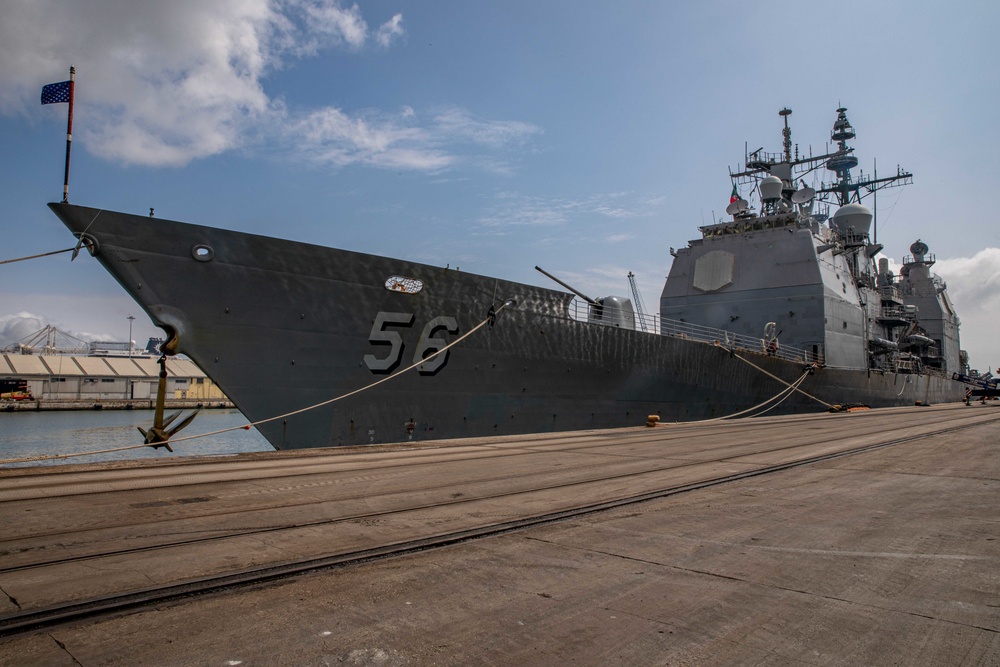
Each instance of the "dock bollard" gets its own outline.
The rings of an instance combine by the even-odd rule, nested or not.
[[[646,427],[655,427],[660,420],[660,416],[655,414],[647,416],[647,420]]]

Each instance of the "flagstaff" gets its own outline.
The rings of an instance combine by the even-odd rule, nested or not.
[[[74,97],[75,79],[75,67],[71,67],[69,80],[44,86],[41,95],[41,104],[68,103],[68,114],[63,196],[62,203],[68,203],[68,190],[70,166]]]
[[[70,165],[72,134],[73,113],[74,105],[75,71],[75,67],[71,66],[70,70],[68,112],[66,150],[64,175],[63,202],[68,202],[68,189],[70,169]]]

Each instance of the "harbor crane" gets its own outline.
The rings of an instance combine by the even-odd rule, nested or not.
[[[646,310],[640,294],[637,287],[634,274],[629,270],[628,278],[631,289],[640,326],[643,332],[647,332],[646,314],[645,314]]]

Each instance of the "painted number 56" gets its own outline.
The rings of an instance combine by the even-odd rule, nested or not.
[[[385,374],[393,372],[401,363],[406,345],[401,334],[389,327],[408,329],[413,325],[415,315],[408,313],[381,312],[376,315],[368,340],[374,345],[389,346],[388,353],[381,359],[372,354],[366,354],[362,360],[373,373]],[[417,368],[418,372],[424,375],[433,375],[447,363],[449,350],[426,362],[420,363],[424,358],[442,349],[447,345],[447,341],[435,335],[443,331],[452,334],[458,334],[458,325],[455,319],[449,316],[437,316],[429,321],[424,327],[417,342],[413,357],[414,364],[421,363]]]

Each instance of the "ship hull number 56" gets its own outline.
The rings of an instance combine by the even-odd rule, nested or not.
[[[369,340],[373,345],[381,347],[388,346],[388,351],[382,358],[370,353],[363,356],[363,361],[372,372],[378,374],[388,374],[397,369],[402,362],[407,345],[398,329],[410,330],[414,323],[414,315],[410,313],[387,312],[381,311],[375,317]],[[427,322],[417,340],[411,363],[420,364],[417,369],[421,375],[433,375],[446,365],[450,350],[423,363],[419,362],[423,359],[445,347],[448,341],[438,336],[444,332],[454,335],[458,333],[459,329],[455,318],[448,316],[437,316]]]

